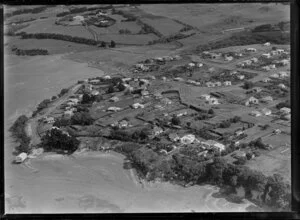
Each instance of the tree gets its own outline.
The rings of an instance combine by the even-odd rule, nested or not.
[[[53,101],[53,100],[57,99],[57,96],[52,96],[51,100]]]
[[[240,165],[245,165],[247,160],[246,157],[240,157],[237,159],[238,160],[234,162],[235,164]]]
[[[67,151],[68,153],[72,153],[77,150],[78,147],[80,143],[81,142],[74,137],[62,132],[61,130],[57,129],[50,129],[52,130],[48,130],[45,135],[41,138],[42,144],[42,145],[46,151],[58,150],[61,151]]]
[[[215,158],[213,162],[210,166],[210,173],[211,177],[214,182],[219,184],[223,184],[223,171],[227,168],[227,164],[225,160],[223,158],[219,157],[215,157]]]
[[[123,83],[119,83],[117,87],[118,90],[120,91],[124,91],[126,88],[124,84]]]
[[[100,45],[102,46],[100,47],[106,47],[106,44],[103,40]]]
[[[63,88],[58,96],[60,97],[67,93],[69,90],[67,88]]]
[[[111,39],[110,46],[112,48],[114,48],[116,45],[116,43],[112,40]]]
[[[208,114],[212,114],[213,116],[214,112],[213,109],[209,109],[208,112]]]
[[[230,127],[231,124],[230,121],[222,121],[219,126],[221,127],[219,128],[226,128]]]
[[[254,83],[251,81],[245,81],[243,87],[243,88],[248,90],[249,89],[253,88],[254,87]]]
[[[70,119],[64,118],[59,118],[61,119],[56,119],[56,120],[53,125],[54,126],[58,127],[62,127],[71,125],[71,123]]]
[[[175,125],[180,125],[181,123],[180,118],[175,115],[174,114],[171,120],[172,124]]]
[[[77,125],[90,125],[92,124],[94,120],[93,119],[90,115],[89,113],[85,112],[78,112],[74,114],[71,118],[71,123]]]
[[[187,122],[186,124],[188,125],[186,126],[190,128],[191,126],[191,122]]]
[[[108,88],[107,93],[114,93],[115,91],[115,89],[113,85],[110,85]]]
[[[87,104],[95,101],[96,97],[92,95],[85,93],[84,93],[82,97],[81,103],[83,104]]]
[[[273,46],[272,49],[273,50],[277,50],[277,47]]]

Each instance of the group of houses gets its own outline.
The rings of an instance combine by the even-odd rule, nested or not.
[[[219,81],[215,82],[209,82],[211,81],[207,82],[204,84],[208,87],[218,87],[223,85],[224,86],[231,86],[232,85],[231,81],[224,81],[223,83]]]
[[[201,98],[201,99],[205,100],[205,103],[211,105],[215,105],[220,104],[218,99],[214,97],[210,97],[212,96],[208,94],[204,94],[200,96]]]
[[[251,112],[250,113],[251,116],[259,117],[260,116],[265,115],[267,116],[272,114],[272,111],[271,110],[267,108],[263,108],[261,111],[255,110]]]

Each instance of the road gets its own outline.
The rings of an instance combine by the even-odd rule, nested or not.
[[[38,120],[47,116],[53,112],[57,107],[63,103],[80,88],[81,84],[77,84],[73,86],[72,86],[67,93],[53,102],[52,105],[47,108],[46,112],[42,115],[37,115],[36,117],[32,118],[28,121],[28,126],[32,127],[31,128],[31,136],[30,134],[31,140],[31,144],[34,145],[38,144],[40,141],[40,137],[37,131],[37,128],[39,123]]]

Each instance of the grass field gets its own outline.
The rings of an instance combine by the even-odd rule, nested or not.
[[[94,26],[90,26],[91,28],[99,34],[118,34],[120,29],[127,29],[131,31],[133,35],[134,34],[137,34],[141,29],[141,27],[133,21],[131,22],[117,22],[113,25],[106,28],[101,28]]]
[[[68,26],[56,25],[55,22],[56,18],[47,18],[49,19],[40,20],[31,22],[31,25],[21,30],[22,31],[29,33],[54,33],[67,35],[85,38],[89,39],[93,39],[93,38],[92,34],[87,31],[84,26]]]

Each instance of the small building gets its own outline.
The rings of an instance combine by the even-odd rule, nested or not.
[[[119,128],[124,128],[128,127],[129,124],[127,120],[123,120],[118,123]]]
[[[259,102],[259,100],[252,96],[253,97],[248,98],[245,102],[245,106],[247,106],[251,104],[258,104]]]
[[[215,87],[215,84],[212,82],[207,82],[205,83],[207,87]]]
[[[279,129],[275,129],[273,132],[273,134],[280,134],[281,132],[281,130]]]
[[[242,80],[246,77],[243,75],[237,75],[237,78],[240,80]]]
[[[177,55],[173,56],[173,59],[176,60],[180,60],[181,58],[181,56],[180,55]]]
[[[224,86],[231,86],[232,85],[231,81],[226,81],[222,84],[224,84]]]
[[[99,95],[99,91],[95,90],[94,89],[91,93],[91,95],[95,96]]]
[[[284,71],[280,71],[279,73],[278,71],[279,78],[283,78],[288,77],[288,73]]]
[[[79,15],[75,16],[74,15],[73,20],[76,21],[81,22],[85,20],[83,16]]]
[[[262,88],[258,87],[254,87],[252,90],[253,92],[258,93],[262,91]]]
[[[188,114],[186,110],[182,110],[177,112],[176,111],[176,116],[179,117],[186,116]]]
[[[279,78],[279,74],[275,73],[273,74],[271,74],[270,77],[273,78]]]
[[[184,144],[192,144],[195,140],[195,135],[189,134],[187,135],[186,135],[180,138],[181,143]]]
[[[236,75],[238,72],[234,70],[235,71],[230,71],[230,75]]]
[[[139,103],[134,103],[132,106],[132,108],[136,109],[140,108],[144,108],[144,105]]]
[[[173,79],[176,81],[184,81],[184,79],[180,77],[177,77]]]
[[[270,67],[268,66],[262,66],[261,68],[263,69],[261,70],[270,71]]]
[[[271,96],[268,96],[261,98],[261,102],[265,103],[269,103],[273,102],[273,98]]]
[[[215,84],[214,82],[215,86],[221,86],[223,84],[220,82],[215,82]]]
[[[270,109],[264,108],[261,110],[264,115],[271,115],[272,113],[272,111]]]
[[[285,116],[284,114],[282,118],[285,120],[290,121],[291,119],[291,114],[285,114]]]
[[[55,122],[55,121],[54,117],[45,117],[44,120],[44,122],[50,124]]]
[[[165,83],[167,80],[168,79],[164,76],[163,75],[162,79]]]
[[[287,59],[282,59],[284,60],[279,61],[281,65],[285,66],[289,64],[291,62]]]
[[[269,53],[263,53],[261,56],[265,58],[271,58],[271,54]]]
[[[225,59],[225,61],[232,61],[233,59],[233,57],[231,56],[226,56]]]
[[[213,149],[211,148],[219,150],[220,152],[225,150],[225,146],[222,144],[216,141],[212,140],[208,140],[204,142],[201,142],[201,144],[205,146],[205,148],[209,149]]]
[[[271,45],[270,42],[267,42],[262,45],[266,46],[270,46]]]
[[[211,97],[209,94],[204,94],[199,97],[202,99],[209,100]]]
[[[276,69],[276,65],[274,64],[270,64],[269,67],[271,69]]]
[[[111,79],[111,76],[110,75],[107,75],[103,76],[103,79],[107,79],[105,80]]]
[[[267,77],[263,79],[262,78],[262,82],[267,83],[271,81],[271,79]]]
[[[109,100],[109,101],[114,102],[118,102],[120,100],[119,97],[115,96],[113,98],[112,96]]]
[[[180,137],[175,133],[170,133],[168,136],[171,141],[176,142],[180,140]]]
[[[206,100],[206,103],[210,105],[215,105],[220,104],[217,98],[211,98],[208,100]]]
[[[70,110],[68,110],[64,112],[64,116],[68,117],[72,117],[74,114],[74,112]]]
[[[277,85],[279,86],[278,87],[282,89],[285,89],[287,87],[283,84],[281,83]]]
[[[248,48],[244,51],[249,52],[255,52],[258,51],[254,48]]]
[[[278,55],[278,51],[274,50],[273,50],[270,52],[271,56],[275,56]]]
[[[162,99],[163,97],[161,93],[160,92],[156,92],[154,95],[155,99]]]
[[[197,63],[197,66],[198,68],[203,67],[203,63]]]
[[[16,156],[15,161],[16,163],[20,163],[24,162],[27,158],[28,157],[27,153],[24,152],[20,153],[20,154]]]
[[[221,57],[221,53],[212,53],[208,54],[209,56],[209,58],[214,59],[220,58]]]
[[[238,136],[242,135],[243,133],[244,135],[244,131],[240,130],[236,131],[235,130],[235,135]]]
[[[94,80],[90,80],[89,83],[93,85],[99,84],[100,80],[98,79],[92,79]]]
[[[122,78],[122,81],[125,82],[129,82],[133,79],[129,77],[125,77],[127,78]]]
[[[251,65],[252,63],[252,61],[250,60],[246,60],[242,62],[245,64],[243,65]]]
[[[250,59],[253,63],[257,63],[258,62],[258,58],[254,57]]]
[[[284,107],[280,109],[280,113],[285,114],[290,114],[291,110],[290,108]]]
[[[141,90],[141,95],[144,96],[148,96],[149,95],[149,91],[145,90],[143,90],[142,92]]]
[[[168,105],[172,104],[172,101],[168,98],[165,98],[161,99],[161,101],[164,105]]]
[[[75,98],[71,98],[67,100],[69,101],[67,102],[73,102],[74,104],[78,104],[79,100],[80,99]]]
[[[121,108],[119,107],[110,107],[106,110],[109,111],[116,112],[121,110]]]
[[[276,50],[278,54],[282,54],[284,51],[284,49],[278,49]]]
[[[253,111],[249,114],[252,116],[258,117],[262,115],[259,111],[254,110],[255,111]]]
[[[191,67],[195,67],[196,64],[194,63],[188,63],[188,67],[193,68]]]

